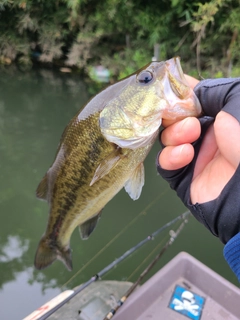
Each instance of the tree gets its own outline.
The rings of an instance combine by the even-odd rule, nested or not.
[[[109,68],[114,77],[124,76],[134,71],[150,61],[153,55],[153,48],[155,44],[160,44],[160,58],[162,60],[178,54],[186,64],[187,71],[197,65],[198,71],[210,70],[211,75],[230,75],[233,65],[237,66],[239,62],[239,49],[238,40],[240,15],[239,0],[218,0],[191,2],[184,0],[168,0],[147,2],[140,0],[105,0],[101,1],[91,0],[57,0],[53,1],[33,0],[20,0],[16,1],[0,0],[0,61],[7,63],[14,61],[24,64],[31,63],[36,60],[46,63],[58,63],[82,69],[88,72],[92,65],[101,64]]]

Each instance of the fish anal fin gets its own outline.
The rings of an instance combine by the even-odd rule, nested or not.
[[[47,200],[48,186],[48,181],[47,172],[39,184],[36,191],[36,195],[39,199],[46,200]]]
[[[141,162],[133,172],[129,179],[124,186],[126,191],[133,200],[137,200],[140,197],[143,185],[144,185],[144,166]]]
[[[40,241],[35,257],[34,264],[36,269],[41,270],[49,266],[57,259],[63,262],[63,263],[70,272],[72,269],[72,263],[71,250],[70,248],[66,249],[60,248],[57,246],[49,245],[49,240],[45,237],[43,237]]]
[[[91,186],[111,171],[116,165],[121,158],[121,148],[118,147],[112,152],[104,159],[101,162],[97,168],[92,179],[90,183],[90,187]]]
[[[90,235],[94,230],[101,215],[101,214],[102,209],[97,215],[91,218],[79,226],[79,229],[80,235],[83,240],[87,240]]]

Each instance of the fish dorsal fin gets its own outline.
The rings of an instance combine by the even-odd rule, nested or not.
[[[100,217],[102,209],[97,215],[92,218],[91,218],[79,226],[79,230],[81,238],[84,240],[88,239],[88,238],[90,235],[94,230]]]
[[[44,200],[47,200],[48,187],[48,183],[47,172],[39,184],[37,188],[36,193],[37,198]]]
[[[109,154],[105,159],[103,159],[97,168],[95,172],[91,182],[90,185],[91,186],[97,181],[101,179],[104,176],[109,173],[111,169],[113,169],[121,158],[121,148],[117,147],[114,151]]]
[[[133,200],[137,200],[140,197],[143,185],[144,185],[144,167],[143,163],[140,163],[136,169],[133,172],[130,178],[126,183],[125,185],[125,189],[126,191]]]

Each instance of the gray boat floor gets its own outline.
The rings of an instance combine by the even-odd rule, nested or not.
[[[240,320],[240,290],[232,284],[188,254],[182,252],[167,264],[145,283],[141,287],[137,288],[113,317],[114,320],[130,320],[134,319],[143,320],[185,320],[189,319],[198,320]],[[47,319],[82,320],[100,320],[104,318],[117,302],[126,292],[131,285],[129,282],[113,281],[99,281],[92,284],[86,289],[77,295]]]
[[[106,314],[114,307],[119,299],[128,289],[132,284],[131,282],[113,281],[100,281],[93,283],[88,287],[74,297],[67,303],[48,318],[50,320],[96,320],[103,319]]]

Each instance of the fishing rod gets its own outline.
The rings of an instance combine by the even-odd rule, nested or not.
[[[115,241],[120,237],[120,235],[124,234],[129,227],[133,225],[137,221],[140,216],[141,215],[145,215],[147,211],[151,208],[153,204],[157,202],[167,191],[169,189],[165,188],[165,190],[160,193],[159,194],[156,198],[152,201],[143,209],[142,209],[140,213],[136,216],[126,225],[100,250],[78,270],[67,282],[62,285],[62,288],[72,281],[79,274],[85,270],[90,264],[91,263],[96,260],[97,257],[101,254]]]
[[[187,219],[185,219],[174,233],[172,229],[170,233],[170,238],[166,243],[164,246],[149,265],[144,270],[136,281],[121,298],[117,303],[116,307],[110,310],[110,311],[105,317],[103,320],[110,320],[115,315],[118,310],[124,303],[131,294],[140,283],[142,280],[154,266],[156,264],[163,254],[174,241],[182,230],[187,221]]]
[[[126,251],[123,255],[116,259],[86,282],[80,286],[74,291],[66,298],[47,312],[45,313],[41,316],[36,319],[39,320],[44,320],[46,319],[60,308],[69,301],[75,296],[86,288],[92,283],[98,280],[109,271],[113,268],[119,263],[125,259],[146,243],[151,240],[154,240],[155,237],[166,229],[173,224],[180,220],[185,220],[190,213],[191,212],[187,211],[180,215],[175,218],[161,227],[146,238],[130,249]]]

